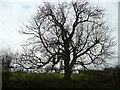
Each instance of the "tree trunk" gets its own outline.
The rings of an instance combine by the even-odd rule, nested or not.
[[[70,48],[69,41],[69,40],[68,37],[64,43],[65,54],[64,61],[64,66],[65,64],[64,69],[65,73],[64,74],[64,79],[69,82],[71,81],[71,75],[72,73],[70,63],[69,65],[70,59],[70,53],[69,46]]]
[[[81,72],[82,71],[78,70],[78,73],[81,74]]]
[[[71,67],[69,65],[65,65],[64,72],[65,70],[64,76],[64,80],[68,81],[69,83],[71,80],[71,73],[72,75]]]

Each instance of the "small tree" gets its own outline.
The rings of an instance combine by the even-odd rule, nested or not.
[[[115,44],[112,37],[110,32],[111,28],[105,24],[104,19],[104,10],[102,9],[98,6],[94,6],[89,3],[90,2],[82,1],[75,1],[77,2],[72,2],[68,3],[66,2],[58,4],[52,4],[47,2],[42,6],[37,7],[37,12],[31,20],[29,25],[25,25],[26,29],[21,31],[22,33],[27,35],[30,36],[30,37],[26,45],[24,45],[28,48],[26,49],[23,55],[27,57],[24,61],[35,65],[39,67],[45,66],[47,64],[52,62],[53,65],[55,65],[62,60],[64,63],[64,71],[65,71],[64,75],[64,79],[70,82],[71,78],[72,69],[75,64],[77,64],[85,68],[85,69],[89,69],[88,66],[93,65],[91,66],[98,67],[99,67],[103,65],[106,65],[106,60],[110,59],[114,52],[112,48]]]
[[[10,72],[9,74],[10,70],[12,61],[14,57],[13,52],[9,49],[5,49],[7,50],[1,50],[0,53],[0,61],[2,61],[2,72],[4,75],[3,74],[4,78],[2,79],[8,80],[10,76]]]

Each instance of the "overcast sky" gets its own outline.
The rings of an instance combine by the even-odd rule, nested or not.
[[[4,0],[0,0],[0,49],[8,48],[9,47],[13,50],[21,50],[21,46],[20,46],[26,39],[26,37],[18,32],[23,24],[23,23],[27,23],[31,18],[32,16],[36,11],[36,7],[42,3],[44,1],[57,2],[58,0]],[[90,0],[92,4],[93,3],[95,3],[92,1],[96,1],[96,3],[100,3],[99,4],[102,8],[106,9],[105,14],[106,12],[106,18],[108,26],[109,24],[113,29],[113,36],[116,36],[116,41],[118,41],[118,3],[117,1],[119,0]],[[66,0],[59,0],[59,1],[59,2],[66,1]],[[118,47],[116,45],[116,51]],[[67,1],[71,1],[69,0],[67,0]]]

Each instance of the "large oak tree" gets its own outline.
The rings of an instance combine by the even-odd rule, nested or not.
[[[81,66],[87,69],[89,69],[87,66],[91,65],[97,67],[102,65],[106,65],[106,60],[110,59],[114,52],[112,48],[115,44],[112,37],[111,36],[111,31],[112,29],[108,26],[106,24],[104,20],[104,9],[102,9],[98,6],[93,5],[88,2],[84,1],[81,1],[77,0],[79,1],[67,3],[69,2],[66,2],[57,4],[53,4],[46,2],[42,5],[41,5],[37,8],[37,12],[32,18],[29,24],[25,25],[25,29],[21,30],[22,34],[27,34],[25,35],[31,36],[30,37],[27,42],[26,47],[24,47],[25,52],[24,50],[23,58],[21,60],[26,62],[27,63],[32,65],[36,65],[37,67],[41,67],[46,65],[47,64],[52,63],[53,66],[61,61],[65,62],[64,63],[64,71],[65,71],[64,75],[64,79],[68,80],[68,82],[71,78],[72,69],[76,64]]]

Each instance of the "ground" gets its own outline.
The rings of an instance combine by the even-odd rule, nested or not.
[[[3,88],[113,88],[118,87],[120,88],[119,84],[118,83],[118,78],[116,76],[112,76],[114,75],[114,73],[112,74],[108,74],[108,72],[102,73],[104,72],[96,71],[90,71],[88,72],[83,72],[80,74],[72,74],[72,80],[73,81],[69,82],[64,81],[63,76],[64,78],[64,74],[59,73],[43,74],[34,74],[30,73],[16,72],[9,73],[9,79],[7,78],[6,80],[5,76],[7,76],[3,74],[3,84],[2,82]]]

